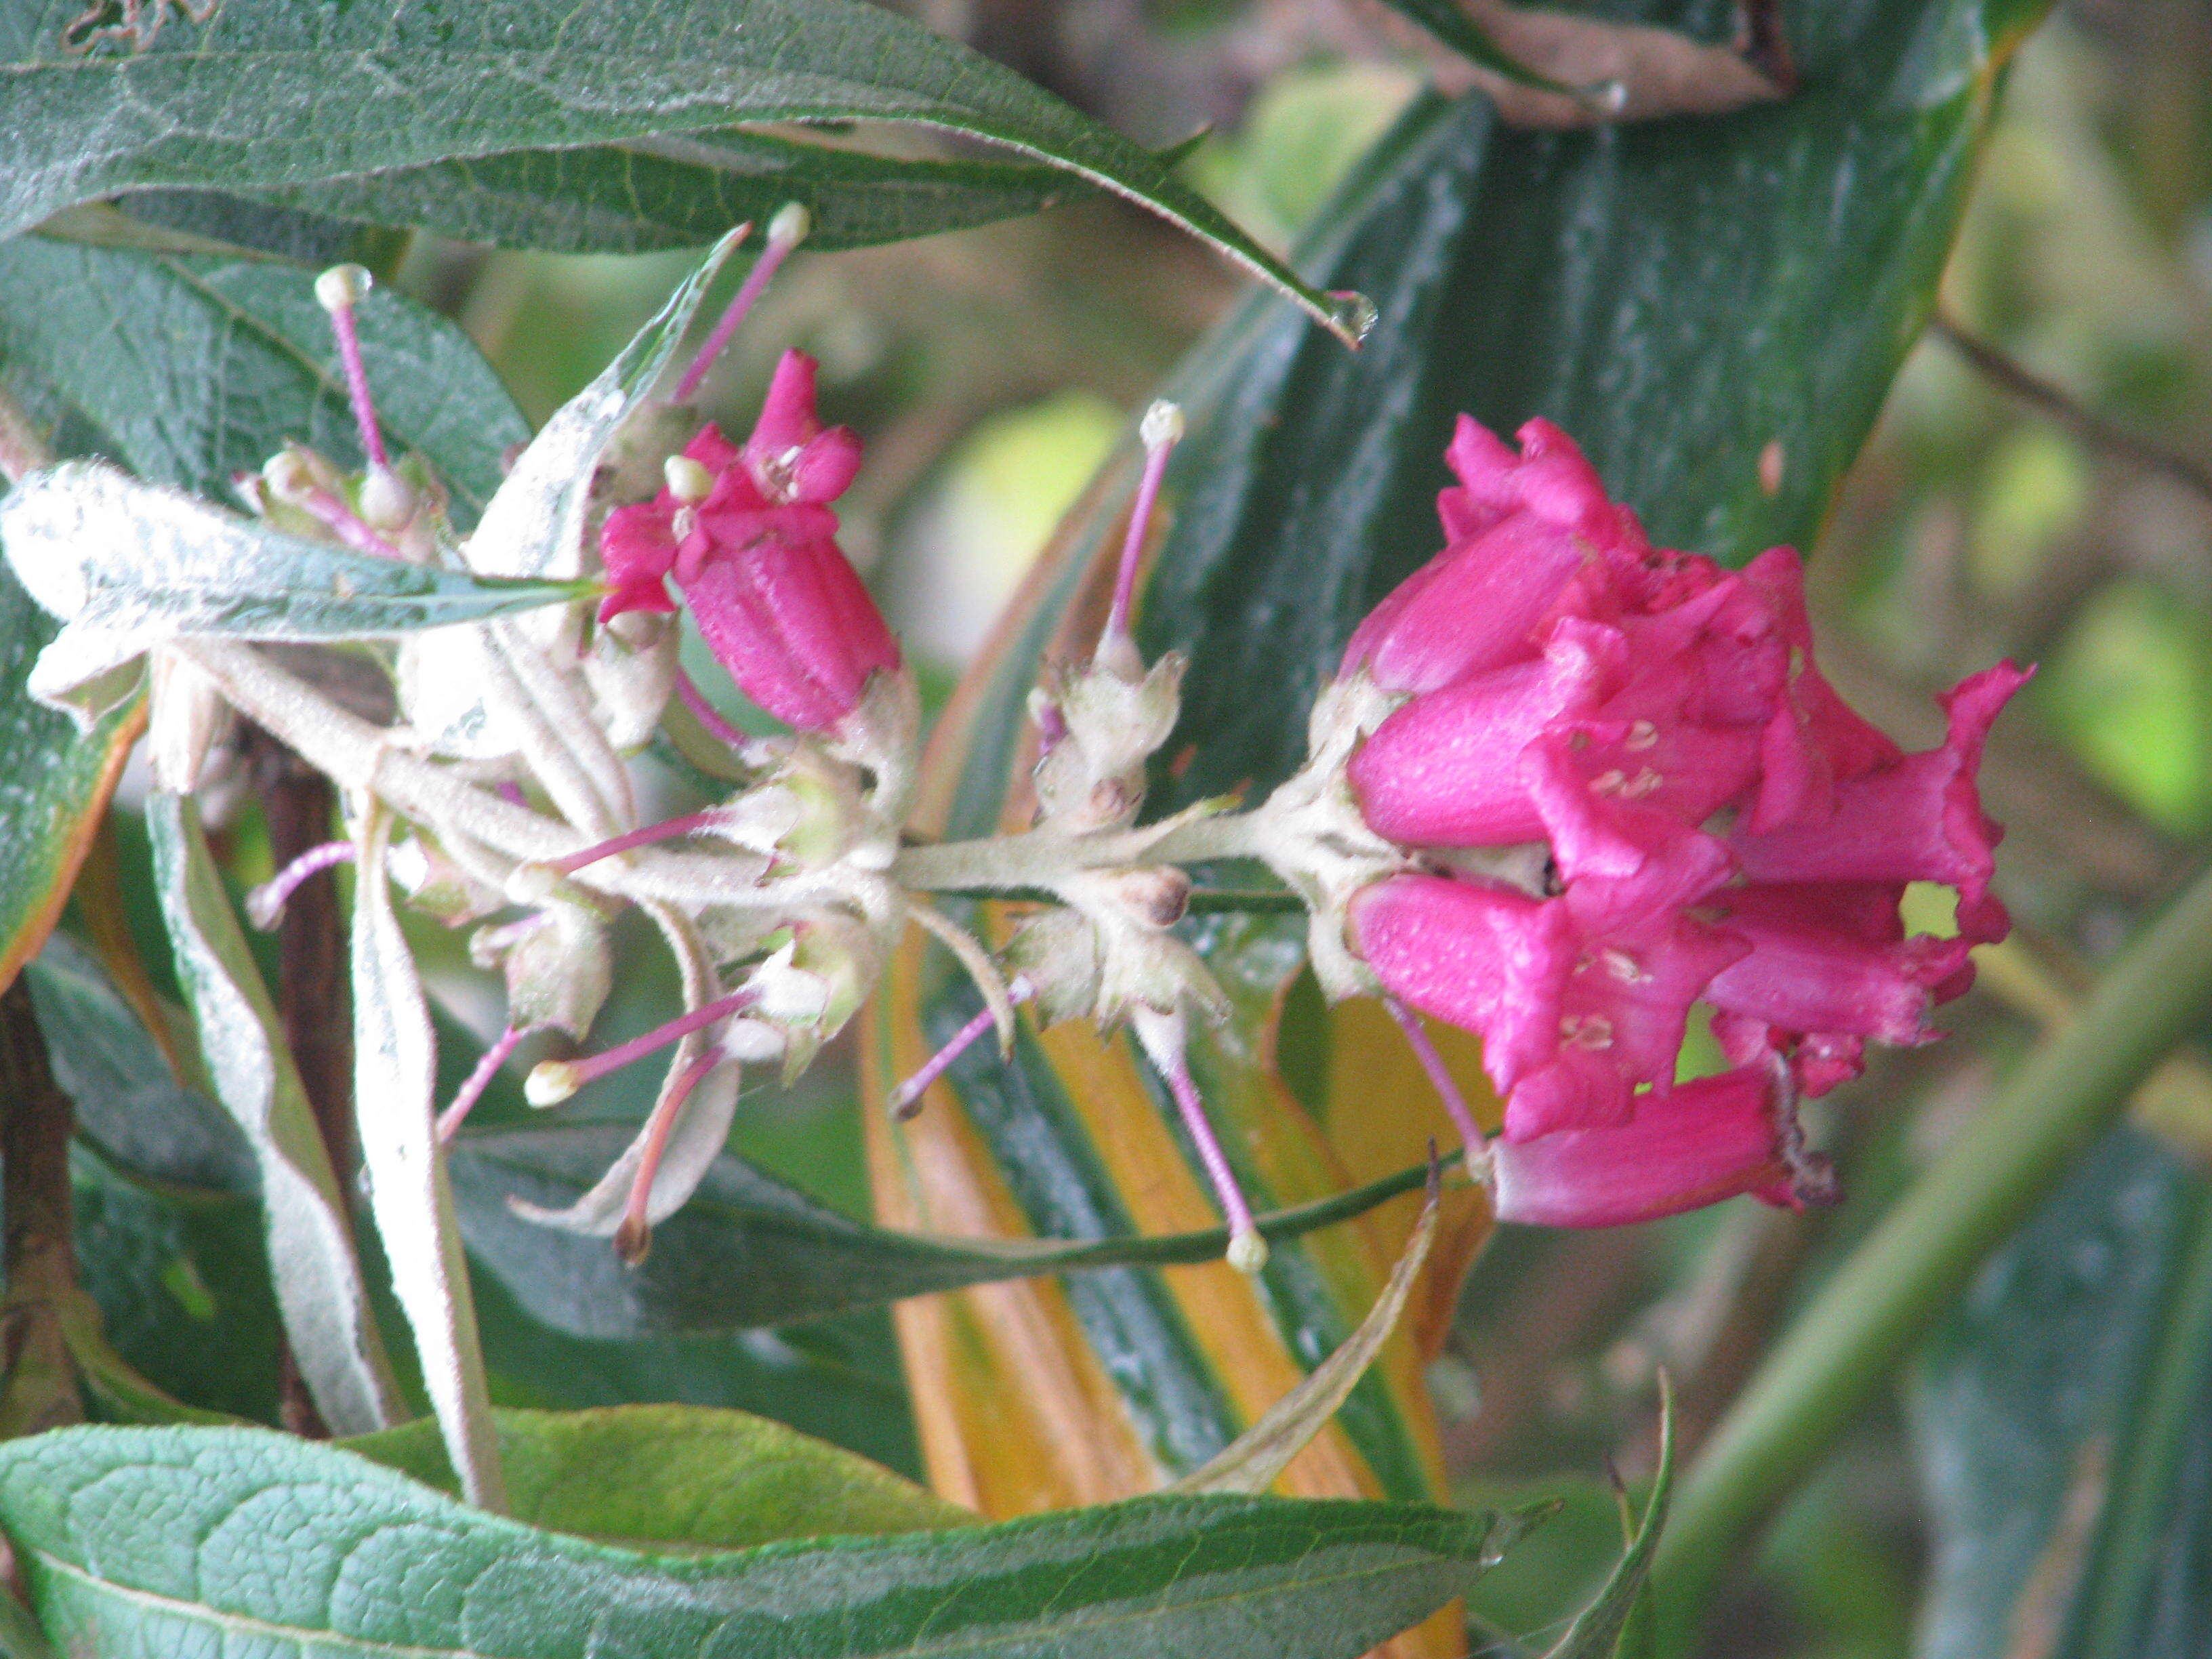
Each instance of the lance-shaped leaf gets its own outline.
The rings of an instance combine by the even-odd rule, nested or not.
[[[328,1445],[246,1429],[75,1429],[0,1446],[0,1516],[48,1637],[84,1650],[173,1653],[248,1643],[275,1659],[343,1650],[368,1659],[575,1659],[610,1653],[681,1654],[702,1659],[842,1659],[1018,1652],[1038,1659],[1350,1659],[1456,1596],[1499,1556],[1515,1526],[1418,1504],[1305,1502],[1236,1497],[1156,1498],[982,1527],[800,1542],[680,1559],[576,1540],[466,1508],[400,1474]]]
[[[347,219],[422,228],[469,240],[555,251],[624,252],[706,245],[737,222],[763,223],[786,203],[799,202],[812,216],[807,246],[817,252],[868,246],[975,226],[1040,210],[1091,194],[1089,186],[1060,168],[999,161],[915,160],[866,155],[769,133],[733,130],[684,139],[468,157],[313,184],[253,191],[256,198]]]
[[[787,1324],[842,1310],[981,1283],[1137,1263],[1176,1264],[1218,1261],[1227,1246],[1226,1229],[1091,1241],[966,1240],[902,1233],[854,1222],[728,1152],[715,1158],[687,1205],[661,1224],[654,1252],[638,1268],[625,1267],[602,1243],[550,1234],[514,1214],[512,1200],[553,1209],[592,1182],[623,1148],[628,1133],[614,1125],[586,1124],[465,1134],[453,1145],[450,1166],[462,1227],[471,1252],[537,1319],[579,1336],[603,1338]],[[1423,1172],[1416,1167],[1319,1202],[1260,1216],[1262,1235],[1280,1241],[1346,1220],[1419,1186]]]
[[[1224,219],[1153,155],[990,60],[862,0],[734,0],[708,15],[677,0],[587,0],[552,11],[530,0],[433,0],[316,9],[279,0],[228,0],[204,27],[173,26],[142,52],[74,54],[64,44],[70,0],[38,0],[0,17],[0,94],[10,113],[0,158],[0,235],[76,203],[136,185],[272,186],[349,177],[461,156],[586,146],[775,121],[915,123],[991,141],[1121,195],[1199,235],[1349,335],[1329,301]]]
[[[282,262],[161,251],[156,230],[109,211],[88,210],[71,216],[78,235],[139,234],[152,246],[103,246],[32,235],[0,245],[0,358],[35,368],[113,443],[107,453],[147,480],[226,500],[234,474],[258,469],[288,441],[303,443],[348,466],[362,461],[328,315],[315,301],[309,273]],[[424,455],[448,489],[456,523],[471,525],[502,479],[501,455],[529,437],[528,427],[489,364],[458,325],[391,289],[376,289],[356,309],[356,325],[389,447]]]
[[[1432,1165],[1425,1202],[1406,1249],[1374,1306],[1349,1339],[1216,1457],[1174,1484],[1169,1490],[1188,1492],[1257,1492],[1266,1491],[1341,1406],[1394,1331],[1434,1241],[1438,1214],[1439,1178]]]
[[[974,1524],[977,1517],[862,1457],[750,1413],[652,1403],[577,1412],[497,1410],[493,1413],[514,1518],[535,1527],[636,1547],[673,1545],[685,1550],[743,1548],[785,1538],[883,1534]],[[459,1490],[434,1423],[420,1421],[347,1442],[347,1449],[452,1494]]]
[[[337,1433],[363,1432],[394,1420],[397,1396],[367,1298],[342,1197],[303,1087],[188,799],[156,793],[146,808],[155,878],[180,981],[196,1021],[210,1081],[252,1146],[259,1173],[270,1270],[295,1357],[320,1416]]]
[[[283,534],[175,490],[143,483],[99,462],[70,461],[31,476],[0,501],[0,545],[31,595],[65,625],[34,664],[27,684],[32,696],[89,721],[127,695],[130,665],[159,643],[194,635],[295,641],[392,636],[574,599],[579,584],[485,576],[365,556]]]
[[[357,879],[351,936],[356,1130],[380,1239],[392,1269],[395,1291],[412,1330],[425,1387],[467,1498],[483,1508],[501,1510],[506,1499],[468,1277],[444,1161],[434,1127],[434,1039],[420,979],[392,906],[386,869],[391,819],[380,807],[370,806],[357,826]]]
[[[590,384],[553,414],[522,453],[490,502],[464,552],[472,569],[505,576],[572,578],[582,573],[582,530],[595,461],[665,368],[718,271],[739,246],[738,231],[724,235],[646,325]]]

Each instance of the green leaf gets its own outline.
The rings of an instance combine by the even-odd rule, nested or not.
[[[586,0],[554,12],[529,0],[431,0],[307,10],[286,0],[228,0],[207,26],[173,26],[145,52],[72,54],[61,43],[71,0],[41,0],[0,18],[0,96],[10,115],[0,150],[0,235],[119,188],[167,185],[243,190],[352,178],[456,158],[716,132],[741,123],[843,121],[914,123],[992,141],[1127,198],[1206,240],[1339,328],[1329,301],[1237,229],[1148,153],[990,60],[861,0],[734,0],[708,15],[678,0]]]
[[[2175,1272],[2186,1244],[2195,1178],[2184,1163],[2150,1136],[2124,1127],[2103,1138],[2008,1246],[1990,1261],[1928,1345],[1911,1392],[1912,1430],[1933,1535],[1933,1561],[1920,1616],[1922,1659],[2003,1659],[2026,1629],[2057,1628],[2074,1603],[2095,1541],[2094,1519],[2128,1483],[2134,1460],[2114,1453],[2148,1387],[2157,1342],[2172,1324]],[[2212,1524],[2212,1504],[2169,1504],[2170,1538],[2186,1537],[2194,1516]]]
[[[1492,71],[1518,84],[1570,95],[1581,95],[1581,89],[1571,88],[1536,72],[1498,46],[1456,0],[1384,0],[1391,8],[1421,25],[1446,46],[1473,64]]]
[[[26,960],[38,952],[58,918],[139,725],[133,708],[117,708],[88,732],[81,732],[69,717],[35,703],[26,688],[35,661],[56,635],[56,627],[10,572],[0,568],[0,775],[8,781],[0,792],[0,985],[5,985]]]
[[[99,462],[67,461],[27,477],[0,501],[0,547],[37,600],[65,625],[40,656],[27,681],[32,696],[104,714],[125,695],[119,673],[154,646],[191,636],[303,641],[387,637],[575,599],[583,590],[576,582],[481,575],[365,555],[287,535],[173,489],[146,484]]]
[[[314,300],[310,274],[286,264],[82,245],[33,235],[0,245],[0,358],[35,367],[73,404],[114,439],[118,457],[148,480],[228,500],[234,474],[258,469],[289,440],[305,443],[349,467],[362,461],[328,317]],[[501,454],[529,436],[527,426],[489,366],[457,325],[398,294],[380,289],[357,307],[357,323],[381,421],[392,447],[421,452],[452,491],[457,520],[470,524],[501,482]]]
[[[693,1550],[741,1548],[787,1538],[879,1534],[973,1524],[975,1516],[860,1457],[748,1413],[673,1405],[640,1405],[573,1413],[501,1410],[494,1413],[513,1517],[533,1527],[636,1547],[678,1546]],[[420,1421],[342,1443],[346,1448],[451,1494],[458,1489],[434,1422]]]
[[[503,246],[567,252],[633,252],[705,245],[741,221],[762,224],[786,203],[799,202],[813,216],[807,246],[820,251],[867,246],[983,224],[1049,208],[1091,194],[1088,187],[1060,169],[1018,163],[910,160],[869,155],[766,133],[732,130],[666,145],[597,146],[476,156],[254,193],[260,199],[377,224],[416,227],[448,236]]]
[[[36,1012],[57,1080],[75,1103],[76,1130],[118,1166],[147,1180],[234,1196],[252,1196],[257,1180],[252,1152],[233,1120],[207,1096],[178,1084],[159,1048],[91,953],[66,935],[56,934],[27,969]]]
[[[1590,1605],[1581,1613],[1546,1659],[1608,1659],[1619,1650],[1626,1654],[1630,1644],[1622,1638],[1636,1611],[1666,1517],[1672,1485],[1674,1451],[1674,1423],[1671,1387],[1663,1370],[1660,1376],[1660,1443],[1654,1483],[1641,1518],[1636,1524],[1626,1551]]]
[[[950,1240],[901,1233],[854,1223],[727,1152],[715,1160],[690,1202],[657,1228],[655,1249],[639,1268],[625,1267],[603,1240],[549,1231],[517,1217],[509,1199],[556,1208],[591,1185],[630,1139],[624,1126],[586,1124],[465,1134],[452,1145],[450,1166],[460,1222],[471,1254],[539,1321],[577,1335],[594,1338],[778,1325],[933,1291],[1049,1273],[1218,1260],[1228,1243],[1225,1228],[1179,1235],[1072,1242]],[[1260,1217],[1262,1233],[1277,1241],[1343,1220],[1421,1184],[1425,1172],[1413,1169],[1322,1202]]]
[[[622,1652],[772,1659],[1020,1652],[1043,1659],[1152,1654],[1176,1659],[1348,1659],[1445,1604],[1494,1561],[1511,1528],[1421,1505],[1231,1498],[1152,1498],[981,1527],[671,1559],[570,1540],[473,1510],[346,1451],[258,1431],[76,1429],[0,1445],[0,1516],[50,1638],[105,1652],[173,1652],[243,1642],[274,1656],[313,1652],[545,1659]]]
[[[195,1018],[210,1080],[251,1146],[259,1170],[269,1261],[294,1355],[319,1414],[336,1432],[359,1432],[386,1425],[397,1416],[396,1399],[330,1158],[271,1004],[239,928],[191,800],[158,792],[148,798],[147,817],[157,886],[180,981]]]
[[[434,1131],[435,1046],[428,1009],[413,956],[397,921],[386,865],[392,820],[380,806],[371,805],[356,829],[357,878],[350,935],[355,1126],[378,1234],[391,1270],[394,1291],[410,1323],[427,1394],[470,1502],[495,1510],[506,1508],[505,1485],[489,1418],[489,1402],[471,1287],[445,1164]]]

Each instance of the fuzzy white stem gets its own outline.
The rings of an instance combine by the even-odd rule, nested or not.
[[[1159,826],[1073,836],[1048,830],[903,849],[891,867],[891,878],[911,890],[986,891],[1051,886],[1058,878],[1081,871],[1137,864],[1177,864],[1260,855],[1262,812],[1200,817],[1164,830]]]

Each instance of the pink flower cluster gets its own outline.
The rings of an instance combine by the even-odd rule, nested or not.
[[[1981,811],[1975,781],[1986,732],[2025,674],[2006,663],[1970,677],[1948,696],[1949,736],[1940,749],[1909,756],[1852,711],[1815,666],[1796,554],[1778,547],[1734,573],[1698,556],[1655,548],[1563,432],[1540,420],[1522,428],[1520,453],[1463,416],[1447,455],[1461,483],[1439,498],[1447,548],[1382,601],[1353,635],[1341,667],[1404,699],[1352,755],[1347,777],[1365,822],[1436,872],[1392,876],[1358,893],[1349,908],[1352,941],[1390,995],[1483,1036],[1486,1069],[1507,1103],[1493,1165],[1501,1216],[1555,1224],[1605,1224],[1671,1212],[1744,1192],[1795,1205],[1822,1194],[1826,1168],[1798,1150],[1793,1106],[1859,1073],[1867,1039],[1910,1045],[1930,1039],[1929,1008],[1967,988],[1972,944],[2002,938],[2008,919],[1988,890],[1999,828]],[[1959,894],[1957,936],[1906,938],[1899,903],[1911,881],[1949,884]],[[1674,1078],[1692,1004],[1704,1000],[1732,1071],[1680,1085]],[[1543,895],[1469,872],[1485,862],[1462,851],[1534,844],[1549,850]]]
[[[848,488],[860,465],[860,441],[848,428],[823,428],[815,413],[815,361],[793,349],[780,360],[756,427],[742,446],[732,445],[710,423],[682,452],[703,471],[707,487],[689,500],[666,486],[652,500],[611,513],[602,532],[602,556],[611,589],[601,609],[602,621],[631,610],[672,611],[665,584],[672,574],[717,658],[752,701],[796,728],[830,730],[854,711],[872,673],[896,671],[902,661],[898,645],[836,540],[839,520],[828,504]]]

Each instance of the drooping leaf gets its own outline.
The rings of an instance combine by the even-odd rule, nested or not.
[[[27,477],[0,501],[0,546],[38,602],[65,623],[61,633],[40,654],[27,682],[33,696],[102,714],[125,695],[118,673],[155,645],[193,635],[270,641],[341,640],[395,635],[571,600],[581,592],[574,583],[474,574],[364,555],[286,535],[258,521],[222,512],[179,491],[143,483],[99,462],[69,461]]]
[[[626,1267],[602,1240],[551,1231],[519,1218],[508,1206],[514,1197],[550,1209],[592,1183],[630,1138],[627,1128],[605,1123],[464,1134],[453,1146],[450,1164],[457,1206],[470,1250],[535,1317],[556,1328],[592,1338],[770,1326],[980,1283],[1137,1263],[1192,1263],[1218,1260],[1227,1243],[1226,1230],[1089,1242],[960,1240],[904,1234],[856,1224],[726,1152],[714,1161],[689,1205],[659,1225],[655,1249],[638,1268]],[[1327,1201],[1261,1217],[1262,1233],[1279,1241],[1344,1219],[1420,1185],[1418,1167]]]
[[[1126,197],[1201,237],[1340,328],[1330,303],[1174,178],[1160,160],[988,59],[860,0],[738,0],[706,16],[674,0],[587,0],[556,14],[524,0],[422,0],[313,11],[282,0],[228,0],[207,25],[172,27],[143,51],[73,54],[63,43],[70,0],[37,0],[0,18],[0,94],[11,114],[0,152],[0,235],[20,229],[64,207],[125,188],[167,185],[243,190],[346,179],[457,158],[715,132],[741,123],[843,121],[911,123],[987,139]]]
[[[747,1413],[676,1405],[641,1405],[581,1412],[499,1411],[493,1413],[513,1517],[533,1527],[639,1548],[675,1546],[689,1550],[738,1549],[787,1538],[881,1534],[972,1524],[976,1517],[854,1455]],[[434,1422],[420,1421],[345,1442],[347,1449],[452,1494],[459,1489]]]
[[[328,317],[313,298],[311,273],[280,262],[159,252],[27,236],[0,245],[0,358],[31,365],[116,442],[115,456],[146,479],[228,501],[234,474],[258,469],[289,440],[307,444],[348,467],[362,463]],[[451,491],[457,522],[471,524],[501,482],[502,453],[530,435],[521,416],[483,358],[458,326],[396,292],[376,290],[356,308],[356,325],[389,446],[424,454]]]
[[[2118,1484],[2127,1422],[2137,1415],[2158,1339],[2169,1327],[2167,1301],[2184,1242],[2193,1177],[2181,1160],[2138,1130],[2122,1128],[2106,1137],[2018,1236],[1982,1271],[1961,1306],[1932,1341],[1914,1379],[1911,1419],[1933,1532],[1933,1560],[1915,1649],[1920,1659],[2003,1659],[2029,1631],[2059,1632],[2079,1597],[2096,1539],[2096,1521]],[[2167,1508],[2176,1540],[2212,1516],[2212,1504]]]
[[[334,1172],[276,1014],[231,908],[191,800],[157,792],[146,807],[156,883],[173,946],[177,974],[194,1016],[211,1084],[251,1145],[258,1170],[270,1267],[291,1348],[319,1413],[337,1433],[362,1432],[388,1425],[399,1413]]]
[[[1456,0],[1384,0],[1387,4],[1422,26],[1443,44],[1474,64],[1491,70],[1516,83],[1557,93],[1580,92],[1534,70],[1502,48]]]
[[[1405,1251],[1376,1302],[1351,1338],[1218,1456],[1175,1484],[1171,1490],[1193,1492],[1255,1492],[1267,1490],[1295,1456],[1343,1403],[1394,1330],[1425,1261],[1437,1231],[1439,1193],[1436,1173],[1431,1170],[1428,1196]]]
[[[356,884],[350,940],[356,1127],[380,1241],[391,1268],[394,1290],[410,1323],[427,1394],[469,1502],[495,1511],[506,1508],[506,1490],[489,1416],[489,1401],[470,1283],[444,1159],[434,1131],[435,1048],[430,1018],[417,969],[392,908],[386,866],[392,819],[372,806],[356,828]]]
[[[343,1648],[353,1654],[562,1659],[614,1651],[793,1659],[1018,1651],[1042,1659],[1087,1659],[1139,1652],[1191,1659],[1349,1659],[1451,1599],[1497,1557],[1511,1526],[1416,1504],[1316,1503],[1242,1498],[1153,1498],[985,1527],[765,1547],[678,1560],[571,1540],[465,1508],[404,1477],[333,1447],[254,1431],[76,1429],[0,1446],[0,1516],[47,1634],[64,1645],[98,1638],[103,1651],[177,1652],[249,1632],[259,1652],[284,1656]]]
[[[1021,163],[913,160],[863,155],[769,133],[732,130],[678,141],[488,155],[255,192],[260,199],[383,225],[417,227],[459,239],[553,251],[625,252],[706,245],[738,222],[763,223],[786,203],[799,202],[813,216],[807,246],[820,251],[866,246],[969,227],[1047,209],[1091,191],[1063,169]]]

